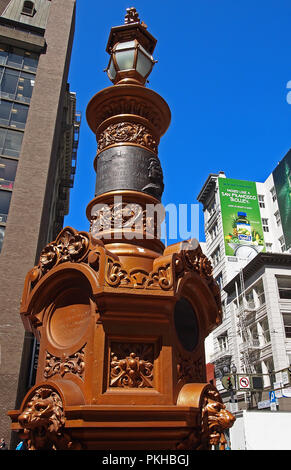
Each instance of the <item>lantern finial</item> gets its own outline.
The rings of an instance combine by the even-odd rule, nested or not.
[[[124,24],[128,24],[137,23],[142,24],[140,25],[146,29],[147,29],[147,25],[142,21],[140,21],[139,15],[135,7],[131,7],[126,9],[127,13],[126,12]]]
[[[135,8],[133,7],[131,7],[126,9],[127,12],[125,16],[125,24],[136,23],[140,23],[139,15]]]

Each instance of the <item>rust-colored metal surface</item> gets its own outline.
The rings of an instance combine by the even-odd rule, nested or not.
[[[220,290],[212,275],[212,267],[195,238],[166,247],[159,239],[159,229],[163,214],[158,217],[148,212],[148,205],[158,205],[159,199],[143,189],[122,188],[98,194],[88,205],[87,216],[91,225],[89,233],[77,231],[70,227],[64,228],[55,240],[43,248],[38,264],[26,276],[20,312],[26,330],[33,332],[40,342],[39,359],[35,386],[27,393],[19,410],[11,411],[12,429],[18,431],[31,450],[64,449],[128,449],[161,450],[210,449],[212,445],[225,446],[224,431],[233,424],[234,418],[226,409],[217,390],[206,382],[204,339],[221,321]],[[159,139],[169,126],[170,112],[163,99],[142,85],[113,85],[94,96],[88,105],[88,122],[98,141],[98,160],[102,161],[108,148],[123,145],[123,152],[131,146],[152,152],[157,159]],[[135,12],[129,9],[122,33],[138,38],[144,28]],[[151,187],[160,183],[160,171],[156,168],[143,176]],[[110,47],[114,47],[114,35],[110,34]]]

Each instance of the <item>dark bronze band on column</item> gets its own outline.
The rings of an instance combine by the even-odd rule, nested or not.
[[[122,190],[126,190],[141,191],[154,197],[160,201],[164,189],[162,168],[159,160],[156,155],[145,149],[132,145],[124,145],[122,146],[116,146],[103,151],[99,156],[97,160],[97,168],[96,191],[95,195],[97,196],[109,191]]]

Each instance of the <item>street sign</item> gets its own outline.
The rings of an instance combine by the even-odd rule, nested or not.
[[[289,375],[288,370],[286,370],[282,372],[282,381],[283,385],[285,385],[289,384]]]
[[[250,387],[250,381],[249,376],[238,376],[238,380],[239,388],[242,389],[249,389]]]
[[[256,376],[252,375],[251,377],[252,389],[255,390],[261,390],[265,387],[264,386],[263,376],[259,375],[260,376]]]
[[[282,385],[281,386],[281,381],[278,381],[273,383],[274,390],[279,389],[280,389]]]
[[[258,402],[258,406],[257,404],[258,409],[270,408],[271,404],[270,400],[266,400]]]
[[[276,403],[276,395],[275,391],[271,391],[270,393],[269,391],[270,401],[272,403]]]
[[[282,396],[282,390],[280,390],[284,387],[283,386],[282,382],[278,381],[279,382],[274,382],[273,384],[275,396],[277,398],[282,398],[283,394]]]
[[[289,387],[286,388],[282,390],[283,397],[291,397],[291,388]]]

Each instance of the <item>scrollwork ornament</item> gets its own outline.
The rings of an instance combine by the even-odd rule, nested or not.
[[[153,345],[149,344],[145,345],[139,344],[119,344],[113,346],[117,349],[111,352],[110,371],[110,387],[133,388],[153,388]],[[129,349],[132,352],[128,353]]]
[[[203,278],[209,281],[212,277],[212,266],[210,260],[203,253],[200,245],[195,246],[194,242],[184,242],[184,245],[181,250],[180,255],[181,262],[184,266],[184,270],[188,270],[196,272]],[[181,273],[181,264],[179,267]]]
[[[163,290],[168,290],[172,288],[173,284],[172,270],[172,266],[169,262],[167,265],[159,267],[157,270],[149,274],[148,279],[146,283],[146,288],[160,288]]]
[[[67,356],[63,358],[54,356],[48,352],[46,354],[46,362],[44,372],[44,377],[47,379],[57,374],[60,374],[62,378],[66,373],[71,373],[77,376],[82,379],[84,374],[85,366],[84,358],[85,352],[84,347],[79,351],[70,356]]]
[[[192,357],[185,357],[178,353],[177,368],[177,376],[178,382],[183,381],[187,383],[194,382],[203,382],[204,379],[203,374],[203,364],[202,357],[194,361]]]
[[[126,270],[122,269],[122,267],[120,263],[115,261],[108,258],[108,263],[107,270],[105,278],[108,285],[112,287],[127,286],[127,287],[132,285],[132,282]]]

